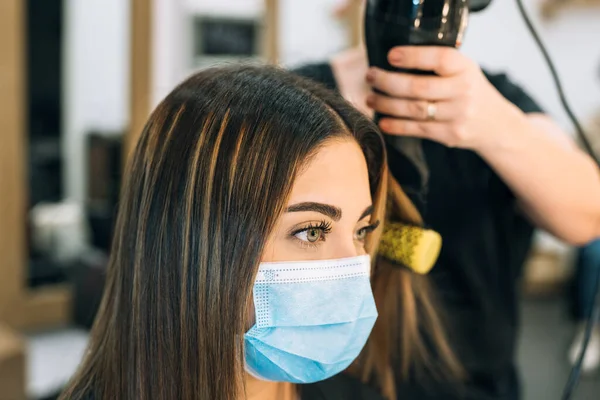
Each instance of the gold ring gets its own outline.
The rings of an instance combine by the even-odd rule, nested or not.
[[[436,119],[437,107],[435,103],[433,102],[428,101],[427,104],[427,118],[425,118],[429,121],[433,121]]]

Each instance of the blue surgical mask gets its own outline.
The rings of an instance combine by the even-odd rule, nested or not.
[[[310,383],[326,379],[346,369],[357,357],[366,343],[377,317],[377,313],[370,283],[370,257],[366,255],[352,258],[298,262],[261,263],[255,282],[253,294],[255,307],[256,323],[245,335],[245,355],[246,369],[251,375],[263,380],[299,383]]]

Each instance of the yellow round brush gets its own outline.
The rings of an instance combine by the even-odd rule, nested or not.
[[[427,274],[433,267],[440,253],[442,242],[441,236],[435,231],[416,226],[393,222],[387,222],[384,229],[378,251],[380,255],[393,262],[407,268],[419,274]]]

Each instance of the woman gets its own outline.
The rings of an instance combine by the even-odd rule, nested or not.
[[[373,384],[374,390],[344,376],[328,379],[346,368],[361,351],[377,315],[369,285],[369,254],[373,256],[384,217],[386,178],[384,146],[375,126],[345,102],[319,86],[276,69],[236,66],[204,70],[182,83],[153,111],[132,156],[126,173],[103,302],[93,328],[88,353],[62,399],[251,399],[271,400],[335,398],[376,399],[379,391],[390,398],[394,390],[387,347],[398,324],[396,307],[402,306],[400,332],[403,336],[404,360],[425,361],[427,351],[418,329],[432,327],[431,343],[448,353],[424,288],[413,293],[412,273],[382,263],[374,269],[375,292],[382,317],[353,374]],[[418,222],[418,217],[398,187],[393,188],[397,206],[391,213],[407,222]],[[415,307],[425,307],[429,318],[417,323]],[[301,385],[321,380],[325,383]]]

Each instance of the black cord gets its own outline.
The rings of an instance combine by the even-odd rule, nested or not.
[[[595,285],[595,294],[593,302],[592,314],[586,325],[582,347],[575,364],[572,369],[568,380],[563,392],[562,400],[568,400],[572,398],[578,383],[581,373],[581,369],[583,361],[591,336],[593,328],[600,320],[600,276]]]
[[[579,122],[568,104],[558,75],[554,65],[546,49],[532,23],[523,5],[522,0],[516,0],[520,12],[523,19],[544,57],[548,67],[551,73],[563,107],[575,127],[578,136],[584,146],[586,151],[594,160],[600,168],[600,162],[594,152]],[[584,339],[580,353],[576,362],[572,369],[562,395],[562,400],[568,400],[572,398],[580,378],[583,361],[590,339],[593,329],[600,320],[600,279],[598,279],[595,286],[595,295],[593,301],[592,313],[585,330]]]
[[[595,154],[591,145],[579,122],[571,109],[566,99],[559,76],[546,48],[534,27],[523,5],[522,0],[516,0],[520,12],[523,19],[540,50],[552,75],[562,106],[570,119],[576,130],[576,132],[586,151],[594,160],[600,168],[600,162]]]

